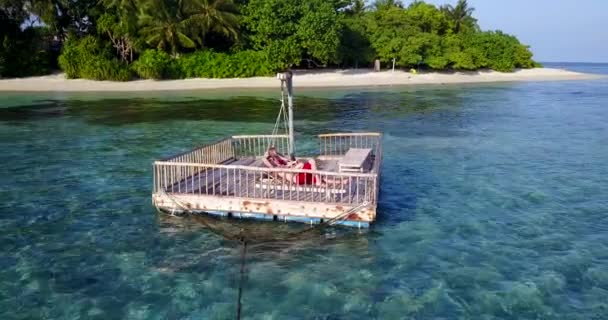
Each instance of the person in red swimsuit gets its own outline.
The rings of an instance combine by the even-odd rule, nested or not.
[[[276,148],[271,146],[268,149],[264,156],[263,162],[267,167],[272,168],[290,167],[289,165],[291,161],[287,158],[285,157],[281,154],[277,152]]]
[[[314,175],[310,173],[305,173],[301,172],[294,175],[292,178],[293,183],[301,185],[308,184],[321,185],[321,179],[319,175]],[[307,170],[311,170],[316,171],[317,169],[316,163],[314,159],[310,159],[304,163],[300,162],[296,162],[292,168],[297,169]]]
[[[266,153],[263,161],[266,166],[270,168],[286,168],[306,170],[310,170],[314,171],[317,170],[316,160],[310,159],[305,162],[301,161],[292,161],[277,152],[276,148],[271,146]],[[299,185],[309,184],[320,185],[322,184],[322,180],[320,176],[315,174],[301,172],[296,174],[290,173],[280,173],[279,175],[285,179]]]

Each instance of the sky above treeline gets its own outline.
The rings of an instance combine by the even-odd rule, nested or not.
[[[521,42],[530,45],[536,61],[545,62],[603,62],[608,63],[608,0],[578,0],[574,1],[560,0],[468,0],[469,4],[476,9],[474,15],[483,30],[500,30],[518,37]],[[424,0],[437,5],[446,4],[455,5],[458,0]],[[404,0],[407,6],[412,1]]]

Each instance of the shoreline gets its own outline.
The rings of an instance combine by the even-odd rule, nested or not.
[[[548,68],[519,69],[511,73],[504,73],[486,70],[482,71],[460,72],[426,72],[415,74],[399,70],[374,72],[368,69],[326,70],[294,70],[294,86],[298,88],[360,87],[401,86],[424,84],[442,84],[510,82],[546,81],[589,80],[603,78],[602,75],[582,73],[560,69]],[[65,79],[64,73],[44,76],[8,79],[0,79],[0,92],[115,92],[148,91],[204,90],[223,89],[276,88],[280,82],[274,77],[233,78],[229,79],[210,79],[198,78],[174,80],[134,80],[126,82],[102,81],[79,79]]]

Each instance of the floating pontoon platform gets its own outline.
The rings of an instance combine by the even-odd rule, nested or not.
[[[152,199],[154,206],[163,211],[175,213],[187,211],[236,218],[249,218],[267,220],[303,222],[313,224],[329,221],[353,227],[368,227],[376,218],[381,156],[381,133],[333,133],[319,135],[319,154],[302,160],[314,158],[318,165],[317,170],[278,168],[268,168],[263,165],[263,157],[269,145],[275,146],[278,152],[288,154],[289,135],[267,135],[233,136],[154,163],[154,182]],[[301,185],[276,177],[283,174],[312,174],[326,181],[339,181],[339,183],[316,185]]]

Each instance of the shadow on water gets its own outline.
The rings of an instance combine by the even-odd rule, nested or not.
[[[204,99],[192,97],[177,102],[158,98],[119,98],[95,100],[81,100],[77,98],[67,98],[63,100],[41,100],[33,104],[14,107],[0,108],[0,121],[24,121],[66,116],[74,116],[79,117],[90,123],[106,125],[121,125],[146,122],[151,123],[179,120],[204,120],[234,122],[274,122],[280,105],[279,99],[244,96],[236,96],[223,99]],[[383,120],[393,120],[402,119],[407,116],[423,114],[436,111],[448,106],[452,107],[457,106],[466,99],[466,95],[453,88],[429,90],[418,92],[412,89],[401,91],[377,91],[346,94],[337,98],[325,98],[306,96],[296,96],[296,120],[328,122],[331,129],[335,124],[339,129],[344,121],[355,126],[349,130],[355,130],[374,124],[376,119]],[[372,121],[360,121],[364,119]]]
[[[200,228],[214,233],[216,237],[225,243],[220,247],[204,253],[196,259],[190,259],[188,263],[180,263],[169,266],[161,265],[156,268],[165,272],[208,272],[210,267],[208,260],[211,254],[215,257],[225,255],[226,263],[233,266],[235,273],[233,277],[238,294],[235,298],[234,304],[236,319],[240,319],[243,310],[246,318],[253,306],[249,305],[248,301],[253,301],[254,297],[248,298],[247,290],[250,286],[257,287],[271,287],[275,289],[281,289],[281,284],[275,283],[269,279],[260,278],[259,265],[264,266],[265,274],[273,274],[283,269],[316,261],[324,255],[329,254],[338,247],[346,245],[347,252],[354,252],[358,255],[367,256],[370,252],[369,243],[366,230],[324,225],[307,225],[295,223],[266,222],[262,221],[229,219],[200,214],[191,213],[179,218],[165,215],[160,213],[160,221],[165,229],[169,226],[174,229],[178,229],[188,224],[197,224]],[[250,278],[250,271],[259,276]],[[308,274],[311,280],[316,277],[312,274]],[[268,267],[276,269],[268,273]],[[305,277],[296,281],[307,281]],[[225,251],[223,255],[220,251]],[[350,253],[345,256],[350,257]]]
[[[280,104],[279,99],[270,99],[251,97],[235,97],[222,100],[212,99],[199,99],[176,102],[144,98],[132,99],[108,99],[92,101],[68,100],[49,100],[33,105],[27,105],[0,109],[0,121],[28,121],[67,116],[82,118],[87,123],[112,126],[139,123],[152,123],[183,120],[192,121],[201,120],[231,122],[251,122],[274,123]],[[339,107],[334,101],[318,98],[300,98],[298,102],[298,121],[327,121],[334,117],[334,113]]]

